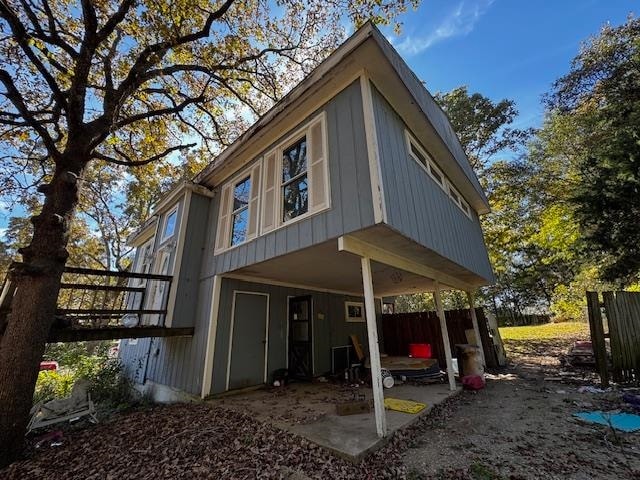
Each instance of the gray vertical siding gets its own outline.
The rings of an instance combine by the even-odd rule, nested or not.
[[[472,168],[468,161],[463,148],[447,116],[430,94],[416,75],[393,47],[379,31],[375,31],[374,35],[378,36],[378,44],[394,67],[402,80],[404,84],[416,101],[418,105],[428,117],[430,122],[457,162],[478,193],[484,197],[484,193]]]
[[[408,154],[404,132],[405,125],[400,117],[373,86],[374,109],[382,174],[382,180],[387,211],[387,223],[406,236],[488,280],[492,280],[493,276],[477,214],[473,210],[471,220],[460,210],[440,187],[418,163]]]
[[[122,340],[120,355],[130,376],[139,383],[147,379],[194,394],[200,394],[211,307],[213,276],[295,251],[373,225],[374,219],[362,101],[359,82],[354,82],[308,118],[324,111],[327,117],[329,176],[331,192],[331,209],[266,234],[217,256],[213,252],[219,208],[219,196],[209,199],[193,194],[190,211],[185,214],[181,203],[178,222],[187,221],[187,229],[181,269],[172,287],[177,289],[173,326],[194,326],[194,337],[183,338],[140,339],[136,346]],[[455,205],[444,192],[408,154],[404,138],[404,123],[384,99],[374,88],[373,98],[384,191],[389,225],[408,237],[487,279],[493,279],[477,214],[469,219]],[[233,293],[236,289],[270,294],[267,369],[269,373],[286,366],[288,296],[311,295],[313,299],[314,373],[320,376],[331,369],[330,347],[349,344],[349,334],[356,333],[365,347],[367,343],[366,325],[344,321],[344,301],[361,299],[328,293],[223,279],[220,299],[211,393],[223,392],[226,386]]]
[[[180,270],[178,276],[174,278],[172,287],[177,290],[172,322],[172,327],[193,327],[198,299],[198,288],[203,254],[208,227],[207,223],[209,208],[211,203],[210,198],[193,193],[191,199],[189,211],[187,217],[187,226]]]
[[[287,334],[287,319],[288,297],[311,295],[312,303],[314,358],[314,375],[323,375],[331,370],[331,355],[330,350],[331,346],[349,345],[349,334],[357,334],[366,351],[367,341],[366,323],[349,323],[345,321],[344,301],[364,301],[360,298],[331,293],[271,285],[253,283],[232,279],[223,279],[222,284],[213,368],[212,393],[219,393],[225,391],[228,362],[233,297],[234,291],[252,292],[269,294],[269,329],[267,363],[268,378],[276,369],[286,368]],[[381,305],[377,301],[376,306],[377,314],[381,313]],[[318,318],[320,314],[324,315],[323,319]]]
[[[201,265],[204,245],[208,229],[207,225],[210,203],[210,199],[193,193],[188,216],[182,213],[183,199],[179,211],[179,222],[186,221],[186,234],[180,271],[174,281],[172,287],[177,289],[172,325],[182,327],[194,327],[194,337],[184,337],[139,339],[137,345],[130,345],[128,340],[121,341],[119,356],[129,377],[138,384],[149,380],[194,394],[200,394],[204,359],[209,322],[210,305],[213,282],[212,278],[200,280]],[[176,225],[176,235],[173,239],[177,240],[180,225]]]
[[[209,240],[206,274],[224,273],[261,261],[278,256],[352,232],[374,225],[373,205],[371,192],[367,146],[364,129],[363,107],[359,82],[356,81],[338,94],[301,124],[302,125],[322,111],[326,112],[327,122],[329,172],[331,196],[331,208],[328,210],[269,233],[214,257],[212,253],[213,249],[213,237]],[[219,194],[214,199],[210,221],[210,231],[214,233],[219,210]],[[274,147],[281,139],[275,139],[272,145],[266,151]]]

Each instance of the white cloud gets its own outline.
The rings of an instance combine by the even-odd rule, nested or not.
[[[465,36],[471,32],[480,18],[490,7],[494,0],[462,0],[440,23],[437,27],[425,36],[408,36],[400,43],[396,47],[402,54],[409,55],[414,55],[422,52],[437,43],[448,38],[459,36]]]

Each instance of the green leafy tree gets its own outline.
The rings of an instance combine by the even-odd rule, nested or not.
[[[547,105],[557,120],[552,131],[555,142],[565,150],[568,162],[575,175],[571,192],[571,199],[584,241],[590,252],[607,262],[601,272],[604,279],[626,285],[637,280],[640,272],[640,134],[640,19],[630,16],[624,24],[618,27],[604,26],[599,34],[588,41],[574,60],[570,72],[556,81],[552,92],[547,98]]]
[[[481,177],[490,160],[497,154],[509,150],[517,150],[521,148],[532,133],[531,129],[522,130],[511,127],[518,114],[514,100],[505,99],[495,102],[477,92],[470,94],[466,86],[460,86],[447,93],[436,93],[435,99],[447,114],[458,137],[474,169]]]
[[[54,316],[62,273],[67,259],[71,230],[90,165],[99,161],[128,168],[148,166],[196,146],[213,154],[232,140],[234,134],[267,108],[318,63],[344,38],[344,20],[359,25],[369,18],[378,23],[391,22],[412,3],[372,0],[342,1],[203,1],[122,0],[117,2],[40,0],[0,1],[0,142],[3,194],[10,195],[21,189],[37,187],[42,201],[34,211],[32,235],[19,252],[24,263],[11,274],[17,288],[8,322],[0,343],[0,467],[15,459],[21,448],[40,360]]]
[[[447,93],[437,93],[434,97],[446,113],[471,163],[483,184],[487,185],[492,182],[491,178],[499,169],[491,169],[490,162],[494,156],[507,150],[517,151],[532,134],[532,130],[521,130],[511,127],[518,113],[512,100],[505,99],[495,102],[479,93],[469,93],[466,86],[461,86]],[[513,243],[506,237],[516,235],[517,229],[508,223],[513,219],[510,200],[501,196],[510,196],[513,191],[513,185],[496,188],[490,195],[501,212],[486,217],[483,221],[491,259],[498,274],[498,287],[490,289],[491,299],[497,299],[496,291],[506,292],[506,259],[510,258],[508,250]],[[401,311],[433,310],[433,301],[430,294],[413,294],[400,297],[396,300],[396,307]],[[442,301],[447,308],[464,308],[467,300],[460,297],[459,292],[451,292],[446,295],[447,299]],[[509,180],[517,181],[517,176],[512,176]],[[504,176],[496,180],[499,182],[505,180]],[[500,165],[508,166],[507,162]]]

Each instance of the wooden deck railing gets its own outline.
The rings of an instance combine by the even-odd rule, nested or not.
[[[74,267],[65,267],[56,312],[56,328],[98,328],[120,326],[143,326],[148,325],[163,326],[167,315],[167,304],[173,276],[153,274],[102,270]]]
[[[111,340],[129,338],[193,336],[194,327],[166,326],[167,308],[173,277],[168,275],[125,272],[73,267],[66,267],[63,275],[54,322],[49,333],[49,342],[69,342]],[[10,319],[11,303],[16,289],[9,273],[0,291],[0,336],[2,336]]]

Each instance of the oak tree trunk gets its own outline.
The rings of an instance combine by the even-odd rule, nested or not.
[[[0,338],[0,469],[17,459],[22,450],[40,363],[54,318],[63,270],[68,256],[66,249],[69,227],[78,202],[78,180],[86,164],[83,160],[68,161],[59,161],[50,183],[41,189],[45,195],[42,211],[32,218],[34,229],[31,244],[20,251],[24,262],[16,266],[11,274],[17,288],[13,298],[5,332]]]

